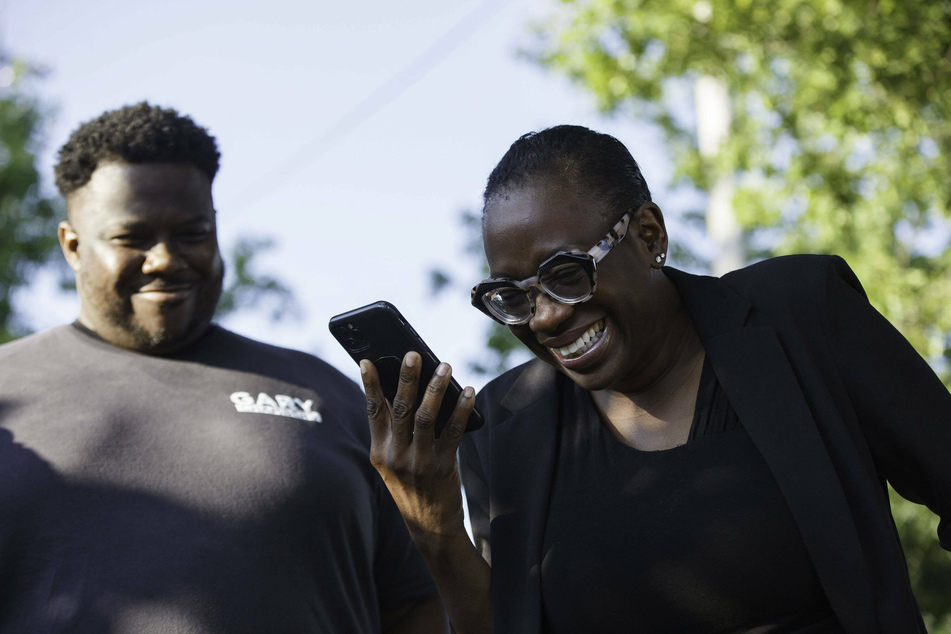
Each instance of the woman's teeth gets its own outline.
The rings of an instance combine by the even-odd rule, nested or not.
[[[599,321],[595,324],[573,343],[568,346],[553,349],[561,358],[574,358],[588,351],[601,338],[604,328],[603,321]]]

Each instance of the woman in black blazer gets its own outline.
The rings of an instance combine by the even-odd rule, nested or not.
[[[460,438],[474,400],[468,388],[443,436],[434,440],[431,422],[450,372],[435,378],[420,409],[413,411],[417,369],[412,354],[405,359],[400,390],[392,406],[384,401],[372,363],[362,363],[373,439],[371,458],[387,483],[436,581],[456,631],[541,632],[924,632],[887,500],[886,479],[900,494],[937,512],[942,546],[951,550],[951,395],[921,357],[868,303],[861,286],[844,261],[835,257],[797,256],[767,260],[717,279],[690,275],[665,266],[668,244],[664,221],[633,158],[616,139],[575,126],[561,126],[519,138],[488,178],[483,221],[486,254],[493,276],[473,288],[473,305],[509,328],[538,358],[490,382],[477,399],[486,420],[484,428]],[[456,465],[465,485],[476,549],[465,534]]]

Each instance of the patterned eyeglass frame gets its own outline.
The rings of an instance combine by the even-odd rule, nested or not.
[[[554,259],[564,256],[583,257],[591,262],[590,277],[591,289],[587,296],[577,301],[565,301],[551,295],[540,283],[540,274],[520,281],[503,278],[488,278],[475,285],[471,292],[471,304],[489,317],[505,325],[519,325],[529,322],[535,311],[535,301],[530,289],[536,287],[559,303],[571,304],[582,303],[588,300],[594,295],[597,285],[597,264],[626,236],[634,209],[630,209],[621,217],[608,234],[587,252],[576,249],[559,252],[546,259],[539,267],[539,271]],[[504,286],[519,288],[528,296],[531,312],[526,319],[516,322],[506,322],[492,312],[486,301],[486,293]]]

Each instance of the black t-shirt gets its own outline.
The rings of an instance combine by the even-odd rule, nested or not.
[[[74,327],[65,326],[0,347],[0,632],[190,633],[379,632],[379,614],[436,593],[393,502],[368,459],[369,436],[362,393],[354,383],[314,356],[254,342],[216,327],[184,352],[161,358],[118,349]]]
[[[641,451],[621,444],[605,429],[588,394],[576,386],[564,400],[566,422],[559,429],[558,458],[544,540],[544,555],[541,572],[545,632],[556,634],[599,632],[810,633],[842,632],[824,594],[794,520],[775,481],[719,386],[711,365],[705,361],[690,437],[685,445],[661,451]]]

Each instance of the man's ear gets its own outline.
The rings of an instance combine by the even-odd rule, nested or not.
[[[79,247],[79,239],[76,232],[68,221],[62,221],[58,226],[58,237],[62,251],[67,262],[74,272],[78,272],[80,265],[80,261],[78,249]]]

